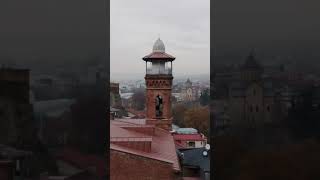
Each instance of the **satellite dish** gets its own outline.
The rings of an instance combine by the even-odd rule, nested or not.
[[[175,133],[177,131],[173,129],[173,130],[170,131],[170,133]]]
[[[203,156],[207,156],[208,154],[208,152],[207,151],[203,151],[202,155],[203,153]]]
[[[206,144],[205,148],[206,150],[210,150],[210,144]]]

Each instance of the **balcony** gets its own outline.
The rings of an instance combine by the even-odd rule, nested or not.
[[[172,75],[172,68],[163,68],[165,69],[159,68],[149,68],[146,70],[146,74],[151,75]]]

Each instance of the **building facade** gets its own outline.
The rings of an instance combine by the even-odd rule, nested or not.
[[[240,67],[239,78],[236,78],[230,83],[228,95],[228,113],[232,122],[232,125],[238,126],[239,125],[243,125],[247,127],[256,127],[264,124],[273,123],[277,123],[284,118],[286,109],[282,107],[286,104],[281,100],[283,96],[281,87],[279,87],[274,79],[263,76],[263,68],[258,62],[255,58],[254,54],[252,52],[246,60],[244,64]]]

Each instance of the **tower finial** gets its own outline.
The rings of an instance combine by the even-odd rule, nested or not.
[[[158,33],[158,39],[160,39],[160,33]]]

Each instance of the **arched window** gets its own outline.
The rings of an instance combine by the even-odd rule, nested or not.
[[[157,95],[156,98],[156,104],[155,109],[156,107],[155,111],[156,109],[156,117],[161,117],[163,112],[163,101],[161,96],[159,95]]]
[[[256,112],[259,112],[259,108],[260,107],[256,106]]]

